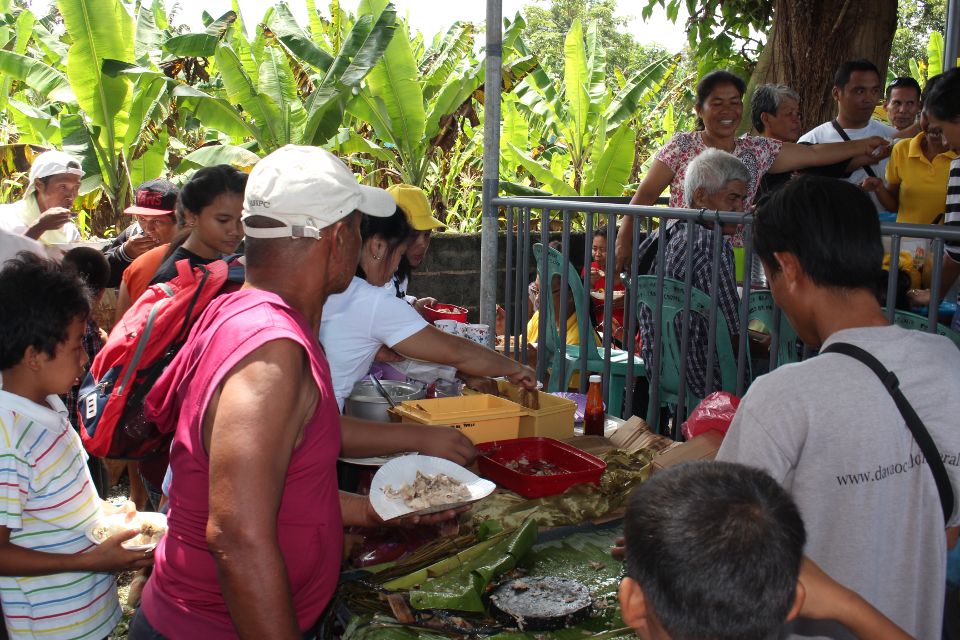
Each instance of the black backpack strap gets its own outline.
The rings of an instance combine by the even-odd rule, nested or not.
[[[836,131],[844,141],[849,141],[851,140],[844,128],[840,125],[836,119],[835,119],[830,122]],[[862,168],[868,176],[873,177],[877,177],[875,173],[870,165],[866,165],[862,167]]]
[[[949,521],[954,509],[954,493],[940,453],[924,424],[902,392],[896,375],[884,367],[880,361],[864,349],[848,343],[832,343],[819,353],[839,353],[856,359],[871,369],[881,381],[901,413],[910,431],[921,450],[935,479],[943,511],[945,524]]]

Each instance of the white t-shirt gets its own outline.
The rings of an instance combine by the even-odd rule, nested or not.
[[[875,374],[862,363],[846,355],[829,353],[798,363],[783,366],[756,380],[745,395],[716,459],[747,464],[766,470],[793,495],[806,525],[808,540],[805,552],[832,577],[858,593],[915,638],[940,638],[946,569],[946,545],[941,505],[934,478],[897,407]],[[960,352],[948,338],[893,326],[839,330],[824,343],[851,342],[871,353],[899,377],[901,389],[927,428],[942,455],[956,495],[960,496],[960,392]],[[790,637],[852,638],[836,625],[804,621],[789,626]],[[960,520],[957,507],[946,526],[956,526]]]
[[[391,293],[385,288],[372,285],[355,276],[348,288],[342,293],[330,296],[324,305],[319,338],[325,350],[330,367],[335,393],[341,410],[355,383],[367,374],[381,345],[393,346],[425,328],[428,324],[411,306]]]
[[[892,127],[871,119],[867,126],[859,129],[844,128],[850,140],[856,140],[874,136],[878,136],[890,139],[898,131]],[[798,142],[807,142],[815,144],[840,142],[844,140],[837,132],[831,122],[825,122],[800,137]],[[886,174],[887,157],[870,166],[876,176],[883,180]],[[859,168],[846,179],[852,183],[858,185],[868,176],[864,168]],[[875,195],[871,193],[870,196],[878,211],[886,210],[879,202]]]

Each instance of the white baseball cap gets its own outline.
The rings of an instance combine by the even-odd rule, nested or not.
[[[396,212],[397,206],[392,196],[384,190],[359,184],[354,175],[344,163],[330,152],[318,147],[286,145],[259,161],[250,173],[245,189],[242,219],[246,236],[255,238],[320,237],[320,230],[358,210],[367,215],[386,218]],[[285,226],[270,228],[253,228],[244,223],[250,216],[260,216],[281,222]]]

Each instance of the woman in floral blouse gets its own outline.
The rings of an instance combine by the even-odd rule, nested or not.
[[[661,194],[670,186],[670,207],[684,207],[683,181],[688,163],[707,148],[717,148],[733,154],[743,162],[751,173],[746,202],[751,205],[761,177],[769,171],[780,173],[835,163],[871,153],[878,148],[886,148],[887,142],[882,138],[876,137],[842,142],[812,145],[800,145],[752,135],[737,137],[736,132],[741,120],[746,85],[742,79],[728,71],[715,71],[705,76],[698,85],[695,109],[698,116],[698,131],[677,133],[656,154],[649,170],[631,201],[635,205],[654,205]],[[626,216],[617,237],[616,255],[618,271],[628,266],[631,255],[633,216]]]

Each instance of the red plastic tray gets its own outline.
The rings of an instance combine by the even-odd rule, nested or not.
[[[467,322],[468,310],[462,307],[456,305],[443,303],[437,303],[432,306],[425,306],[423,315],[428,322],[432,323],[438,320],[449,319],[465,323]],[[446,311],[441,313],[440,309]]]
[[[494,441],[477,445],[480,474],[501,486],[528,498],[536,498],[560,494],[573,485],[589,483],[598,484],[607,464],[598,458],[556,439],[541,437],[528,437],[511,440]],[[544,462],[552,466],[546,467],[552,474],[543,476],[533,475],[537,470],[545,468]],[[506,465],[516,462],[520,468],[511,468]]]

